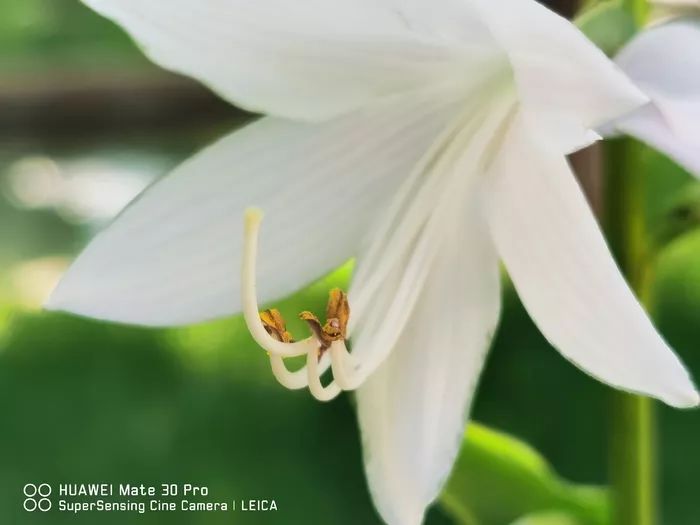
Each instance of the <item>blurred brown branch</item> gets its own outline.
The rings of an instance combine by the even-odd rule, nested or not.
[[[583,2],[580,0],[550,0],[541,2],[547,5],[551,8],[567,18],[571,18],[575,15],[577,10],[579,6]]]
[[[220,99],[205,87],[189,79],[164,72],[152,71],[135,72],[131,71],[91,72],[62,70],[10,76],[0,79],[0,136],[28,134],[35,136],[55,135],[64,133],[79,134],[123,129],[136,129],[165,127],[185,123],[190,125],[204,122],[219,121],[241,116],[242,112]]]

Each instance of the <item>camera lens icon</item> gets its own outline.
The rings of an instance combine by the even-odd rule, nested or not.
[[[48,498],[52,491],[51,486],[46,483],[39,484],[39,485],[28,483],[23,488],[23,493],[26,498],[23,503],[24,510],[28,512],[33,512],[37,510],[41,512],[46,512],[50,510],[52,506],[51,502]]]

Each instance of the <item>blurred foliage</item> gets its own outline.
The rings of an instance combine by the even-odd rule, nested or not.
[[[36,479],[43,482],[192,483],[210,487],[211,501],[256,498],[275,498],[280,510],[276,518],[287,523],[377,523],[364,486],[359,447],[350,407],[346,401],[320,406],[306,396],[287,393],[267,379],[266,360],[257,348],[236,344],[237,327],[219,327],[217,338],[221,346],[216,354],[204,347],[187,348],[187,356],[174,344],[180,334],[151,332],[120,327],[109,327],[59,316],[18,316],[3,344],[6,350],[0,359],[0,409],[3,419],[0,485],[0,519],[5,523],[81,523],[120,524],[137,519],[121,513],[87,514],[76,517],[53,512],[41,517],[21,512],[22,484]],[[167,516],[168,523],[269,523],[273,518],[267,513],[209,513],[193,514],[177,512]],[[138,515],[138,523],[163,523],[163,513]],[[252,359],[241,354],[230,360],[232,349],[242,352],[250,349]],[[339,513],[341,508],[351,508],[352,512]]]
[[[669,244],[685,235],[694,233],[700,226],[700,184],[691,184],[679,191],[667,194],[664,201],[657,204],[658,219],[651,229],[652,242],[657,253],[663,251]]]
[[[461,452],[451,477],[440,498],[442,506],[463,525],[491,525],[506,524],[524,516],[544,512],[553,512],[574,518],[582,525],[603,525],[608,523],[609,509],[607,496],[604,489],[594,487],[574,486],[560,479],[546,462],[534,449],[511,437],[494,431],[472,422],[468,427]]]
[[[0,68],[5,71],[21,72],[28,70],[71,68],[93,68],[106,69],[115,68],[153,67],[137,49],[134,43],[119,29],[110,22],[96,15],[77,0],[0,0]]]
[[[511,525],[584,525],[584,523],[569,515],[557,512],[552,513],[548,512],[547,513],[543,513],[527,516],[516,521]]]
[[[623,0],[607,0],[598,3],[594,3],[582,11],[575,21],[576,24],[584,34],[609,56],[613,56],[635,35],[637,26],[634,17],[624,6]]]

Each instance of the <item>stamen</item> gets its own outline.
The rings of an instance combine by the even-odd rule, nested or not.
[[[326,314],[327,323],[324,328],[324,332],[331,341],[345,340],[347,337],[347,327],[350,315],[350,309],[347,296],[342,290],[337,288],[330,291]]]
[[[275,339],[266,329],[258,313],[259,309],[257,299],[255,269],[256,265],[259,230],[263,215],[261,211],[251,207],[245,213],[244,239],[242,273],[241,279],[242,287],[242,302],[244,317],[248,328],[254,340],[271,354],[283,357],[294,357],[304,355],[315,348],[317,343],[313,337],[297,342],[286,342]]]
[[[320,381],[319,364],[319,358],[321,355],[321,349],[319,348],[315,351],[307,353],[307,374],[309,389],[313,396],[318,400],[322,402],[330,401],[339,395],[342,391],[339,385],[335,381],[331,382],[328,386],[324,387]]]
[[[308,385],[306,375],[306,370],[296,371],[292,371],[288,370],[283,358],[276,355],[269,354],[273,375],[281,385],[290,390],[295,390],[304,388]],[[267,332],[274,338],[279,341],[286,343],[293,342],[292,336],[286,329],[286,323],[278,310],[274,309],[270,309],[260,313],[260,318]]]
[[[342,390],[352,390],[360,386],[354,375],[354,364],[344,342],[347,336],[347,326],[350,315],[350,310],[346,293],[339,289],[334,289],[330,291],[326,314],[326,324],[322,326],[315,315],[309,312],[301,312],[300,317],[308,323],[312,331],[322,343],[320,351],[322,356],[326,356],[325,352],[330,349],[331,360],[334,379]]]
[[[276,309],[269,309],[260,313],[260,319],[268,333],[278,341],[289,343],[293,342],[293,339],[291,335],[286,329],[286,323],[280,312]]]
[[[354,383],[351,373],[347,368],[347,362],[350,356],[346,349],[344,341],[347,333],[347,326],[350,315],[350,310],[346,294],[341,289],[333,289],[329,294],[329,299],[326,312],[326,323],[322,326],[317,317],[310,312],[302,312],[299,317],[306,322],[321,344],[315,357],[311,352],[307,357],[307,367],[309,371],[309,387],[312,394],[320,401],[327,401],[335,397],[343,390],[349,390]],[[325,356],[328,349],[330,350],[334,381],[324,388],[321,383],[318,374],[313,371],[318,359]]]
[[[347,327],[350,311],[346,294],[341,290],[337,288],[330,291],[326,314],[326,324],[322,325],[316,316],[311,312],[305,311],[300,314],[300,318],[307,323],[321,345],[321,350],[324,351],[330,347],[333,342],[346,339]]]
[[[332,343],[329,352],[331,356],[332,369],[334,379],[341,388],[346,391],[354,390],[360,386],[362,382],[360,376],[355,373],[355,363],[352,355],[348,352],[344,341],[340,340]]]
[[[245,231],[242,276],[242,298],[244,317],[249,330],[255,341],[268,351],[273,374],[280,384],[292,390],[308,387],[313,396],[320,401],[331,401],[343,391],[357,388],[360,383],[357,379],[353,360],[345,345],[350,311],[346,293],[339,289],[331,290],[326,311],[326,321],[323,325],[312,312],[302,312],[299,317],[308,323],[313,335],[299,342],[294,342],[292,335],[287,331],[286,322],[278,310],[271,309],[258,313],[255,272],[258,236],[263,213],[256,209],[248,209],[245,214]],[[294,372],[288,369],[284,358],[306,355],[306,366]],[[332,365],[334,380],[325,387],[321,382],[321,377]]]
[[[290,390],[299,390],[308,387],[308,374],[306,365],[299,369],[294,371],[288,369],[286,364],[283,358],[278,356],[270,355],[271,368],[273,375],[282,386]],[[318,364],[318,374],[322,376],[331,365],[330,355],[324,354]]]
[[[324,337],[323,328],[320,322],[316,316],[312,313],[308,311],[304,311],[299,314],[300,319],[306,322],[313,334],[317,341],[322,352],[329,346],[325,344]]]

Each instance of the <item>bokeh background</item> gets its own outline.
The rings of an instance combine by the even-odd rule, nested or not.
[[[119,29],[73,0],[0,0],[0,524],[127,523],[215,524],[220,523],[379,524],[370,502],[362,471],[358,434],[349,397],[324,406],[303,392],[289,393],[274,382],[262,352],[250,341],[239,318],[169,331],[138,329],[42,312],[41,304],[62,271],[83,245],[144,187],[196,150],[252,118],[215,98],[204,87],[153,67]],[[544,342],[510,288],[506,288],[503,320],[476,401],[473,418],[529,443],[565,478],[575,483],[606,484],[609,389],[580,373]],[[669,161],[648,150],[645,167],[649,178],[648,219],[665,243],[658,256],[653,287],[653,312],[659,328],[698,378],[700,369],[700,230],[692,229],[699,216],[700,186]],[[209,486],[213,498],[276,498],[278,513],[101,515],[29,514],[21,510],[23,484],[42,481],[140,483],[187,482]],[[697,525],[700,514],[696,490],[700,479],[700,413],[658,409],[663,524]],[[342,271],[281,304],[290,315],[304,307],[322,311],[328,285],[348,278]],[[452,523],[446,511],[433,510],[429,523]]]

